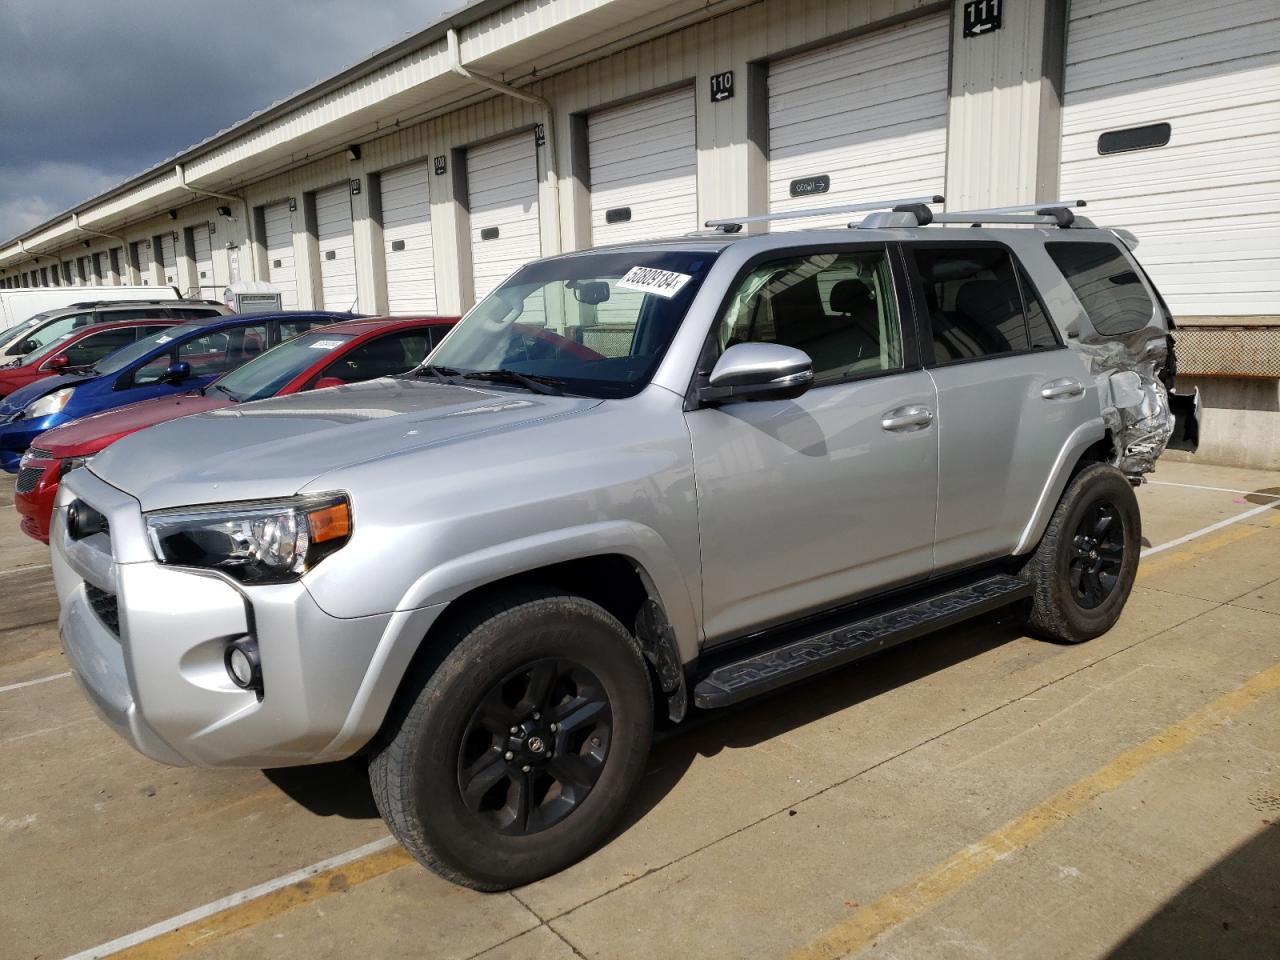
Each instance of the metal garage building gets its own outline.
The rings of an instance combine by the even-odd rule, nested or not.
[[[523,262],[541,254],[692,230],[709,218],[900,195],[943,193],[956,208],[1086,196],[1098,221],[1130,228],[1181,324],[1183,372],[1199,376],[1209,405],[1234,409],[1234,434],[1253,432],[1253,440],[1209,455],[1280,467],[1280,365],[1280,6],[1273,0],[1232,0],[1211,8],[1184,0],[481,0],[447,18],[0,246],[0,284],[83,282],[96,272],[105,282],[168,283],[207,295],[236,274],[280,285],[286,305],[407,313],[464,310]]]

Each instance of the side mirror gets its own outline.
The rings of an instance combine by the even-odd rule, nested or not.
[[[344,386],[346,382],[340,378],[331,376],[319,378],[314,385],[312,389],[323,389]]]
[[[39,344],[34,340],[30,339],[20,341],[9,348],[6,352],[6,356],[24,356],[39,348]]]
[[[179,384],[191,376],[191,368],[189,363],[185,361],[179,361],[170,365],[160,379],[161,383],[166,383]]]
[[[47,361],[45,365],[47,369],[51,370],[60,371],[65,369],[70,366],[70,360],[68,356],[64,355],[57,355]]]
[[[739,343],[726,350],[713,368],[707,384],[699,390],[699,399],[708,405],[733,401],[794,399],[806,392],[813,382],[812,360],[806,353],[794,348],[774,343]]]

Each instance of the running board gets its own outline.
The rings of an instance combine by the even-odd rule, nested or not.
[[[834,624],[829,621],[783,630],[775,646],[718,666],[695,684],[694,701],[699,708],[723,707],[846,664],[873,653],[1001,607],[1033,594],[1033,585],[1009,575],[997,573],[868,616],[865,609],[846,611],[846,616],[862,613],[861,617]]]

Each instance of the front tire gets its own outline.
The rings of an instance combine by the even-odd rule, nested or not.
[[[1026,621],[1033,631],[1055,642],[1078,643],[1100,636],[1117,622],[1135,582],[1141,539],[1141,515],[1132,486],[1121,472],[1108,464],[1093,464],[1078,472],[1069,483],[1051,519],[1043,539],[1024,568],[1023,575],[1036,586]]]
[[[370,776],[377,808],[400,843],[425,866],[451,881],[480,890],[502,890],[546,877],[581,859],[602,842],[616,826],[645,767],[653,729],[652,693],[646,665],[636,640],[606,611],[583,598],[547,591],[528,591],[507,595],[459,619],[438,639],[445,654],[417,670],[400,697],[371,753]]]

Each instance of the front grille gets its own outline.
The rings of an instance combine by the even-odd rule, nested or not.
[[[23,494],[31,492],[38,486],[40,479],[45,471],[44,467],[21,468],[18,474],[15,488],[15,492],[19,494]]]
[[[85,584],[86,595],[91,607],[101,622],[111,630],[114,635],[119,635],[119,620],[117,598],[115,594],[108,593],[97,588],[90,584]]]

